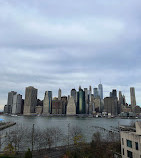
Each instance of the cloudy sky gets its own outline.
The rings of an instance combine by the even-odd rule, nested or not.
[[[7,93],[13,89],[24,96],[26,86],[33,86],[39,89],[38,94],[38,98],[43,99],[45,90],[53,90],[53,96],[57,96],[57,89],[61,87],[63,95],[68,95],[71,88],[76,88],[80,85],[83,87],[89,87],[89,85],[95,87],[102,81],[104,89],[104,96],[108,96],[110,91],[113,89],[121,90],[125,95],[128,103],[130,103],[130,95],[129,91],[130,86],[134,86],[136,89],[137,104],[141,105],[141,36],[141,0],[112,0],[108,1],[104,0],[26,0],[22,1],[16,0],[0,0],[0,108],[3,108],[7,101]]]

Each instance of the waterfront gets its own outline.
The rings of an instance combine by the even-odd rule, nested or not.
[[[109,130],[117,128],[120,125],[129,125],[133,122],[137,121],[137,119],[128,119],[114,118],[110,119],[106,118],[92,118],[84,117],[86,118],[77,117],[73,116],[75,117],[54,117],[30,116],[11,116],[1,115],[0,118],[4,119],[6,123],[7,122],[16,122],[16,126],[13,127],[10,127],[10,129],[15,128],[19,125],[21,125],[24,127],[32,128],[33,123],[35,126],[35,130],[38,129],[42,130],[43,129],[54,127],[59,127],[62,131],[63,133],[67,135],[68,131],[68,124],[69,126],[69,127],[76,126],[82,129],[82,131],[85,136],[89,141],[96,129],[95,127],[105,128],[105,129]]]

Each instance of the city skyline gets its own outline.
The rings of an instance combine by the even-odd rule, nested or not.
[[[46,90],[42,93],[39,92],[43,91],[37,88],[37,86],[36,88],[38,91],[37,96],[39,97],[36,99],[44,100],[44,96],[46,92],[47,91],[51,91],[52,93],[52,99],[54,98],[58,98],[58,93],[60,89],[61,91],[61,96],[67,96],[67,97],[71,94],[71,90],[75,89],[78,93],[80,87],[81,88],[84,90],[85,90],[85,87],[88,91],[89,89],[89,85],[88,87],[80,86],[80,84],[77,88],[75,87],[72,88],[68,90],[66,94],[66,91],[62,91],[64,90],[66,90],[59,87],[56,91],[54,91],[50,89],[44,89]],[[131,95],[130,88],[131,88],[133,87],[129,87],[128,92],[122,91],[118,89],[116,89],[114,88],[108,91],[105,89],[105,85],[104,87],[103,84],[101,82],[93,88],[93,86],[91,86],[92,90],[93,91],[91,91],[93,95],[94,93],[94,88],[97,88],[97,91],[98,89],[97,87],[101,84],[102,84],[103,88],[103,99],[107,97],[109,97],[111,92],[109,91],[116,90],[117,92],[117,96],[119,99],[119,92],[123,92],[122,93],[125,97],[126,98],[126,102],[129,104],[131,104]],[[23,96],[22,97],[24,100],[25,98],[26,87],[24,87],[22,92],[21,90],[20,92],[15,90],[15,89],[10,90],[12,91],[9,90],[7,93],[13,92],[16,91],[16,93],[18,93]],[[7,103],[7,99],[8,95],[6,95],[6,100],[5,104],[4,103],[1,107],[0,105],[0,110],[3,110],[4,105],[6,105]],[[136,98],[137,104],[135,105],[141,106],[140,104],[138,104],[139,97],[138,99],[137,95],[136,93]],[[35,87],[35,86],[28,86],[31,87]],[[135,90],[136,92],[136,89],[134,86]],[[129,95],[124,95],[127,94]],[[98,95],[100,95],[99,93]]]
[[[7,101],[7,93],[13,90],[24,96],[25,92],[24,88],[30,85],[39,89],[39,98],[43,100],[45,91],[49,90],[53,91],[53,96],[58,96],[58,90],[60,87],[62,91],[62,95],[69,95],[72,88],[78,89],[80,84],[83,88],[92,86],[92,90],[102,81],[104,92],[104,97],[108,96],[112,89],[116,89],[124,94],[128,103],[130,103],[130,87],[135,87],[136,91],[136,104],[141,106],[141,74],[140,70],[141,64],[140,60],[141,56],[140,49],[140,11],[141,3],[139,0],[131,1],[114,0],[111,2],[105,2],[105,0],[88,0],[87,2],[83,0],[73,3],[69,0],[66,2],[65,0],[43,1],[32,0],[30,1],[7,0],[3,1],[0,1],[0,51],[0,74],[1,78],[0,83],[0,108],[2,110]]]

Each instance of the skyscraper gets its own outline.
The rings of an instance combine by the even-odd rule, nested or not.
[[[71,95],[74,99],[75,105],[77,101],[77,93],[75,89],[72,89],[71,91]]]
[[[99,96],[98,92],[98,88],[94,88],[94,98],[97,98]]]
[[[111,115],[116,116],[117,114],[117,98],[115,97],[107,97],[105,98],[104,99],[104,111],[111,114]]]
[[[58,94],[58,100],[61,100],[61,89],[59,87]]]
[[[13,97],[13,103],[12,110],[12,114],[21,114],[22,110],[22,95],[18,94],[15,94]]]
[[[68,101],[67,108],[67,115],[76,115],[76,108],[74,100],[75,99],[71,96]]]
[[[117,90],[115,89],[113,89],[110,95],[112,95],[110,97],[118,98],[117,97]]]
[[[85,96],[85,101],[86,113],[87,115],[89,112],[89,101],[88,98],[89,100],[88,93],[88,89],[86,88],[84,88]]]
[[[43,102],[43,114],[47,115],[52,113],[52,91],[46,91],[45,94]]]
[[[62,105],[62,114],[66,114],[67,108],[67,103],[68,101],[67,96],[63,96],[61,97]]]
[[[133,111],[136,105],[136,101],[135,92],[135,88],[133,87],[131,87],[130,90],[131,104],[132,109]]]
[[[29,86],[31,87],[27,87],[25,92],[25,96],[24,109],[24,115],[30,115],[31,113],[35,113],[35,108],[37,104],[37,94],[38,90],[33,87]]]
[[[103,88],[102,84],[99,84],[98,87],[98,92],[101,100],[102,98],[103,100]]]
[[[92,88],[93,87],[89,86],[89,100],[91,103],[91,100]]]
[[[77,91],[77,106],[76,111],[77,109],[77,114],[85,114],[86,113],[85,102],[85,92],[81,89],[80,88],[78,93]]]
[[[13,102],[13,98],[16,93],[17,95],[17,92],[12,91],[8,93],[8,97],[7,104],[8,105],[11,110],[8,111],[11,113],[12,113]],[[12,108],[10,108],[10,107],[11,107]]]

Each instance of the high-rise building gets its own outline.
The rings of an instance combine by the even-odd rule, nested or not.
[[[22,95],[18,94],[15,94],[13,97],[13,103],[12,110],[12,114],[21,114],[22,110]]]
[[[101,100],[102,98],[103,100],[103,86],[104,85],[100,84],[98,86],[98,92]]]
[[[61,97],[62,105],[62,114],[66,114],[67,109],[67,105],[68,99],[67,101],[67,96],[63,96]]]
[[[67,107],[67,111],[66,114],[69,115],[76,115],[76,108],[74,100],[75,99],[71,96],[68,101]]]
[[[116,114],[117,116],[117,98],[111,97],[107,97],[105,98],[104,99],[104,111],[110,114],[115,116]]]
[[[119,91],[119,104],[123,104],[123,98],[122,93],[123,92]]]
[[[5,105],[4,108],[4,113],[9,114],[10,114],[12,110],[10,109],[12,109],[11,106],[12,105]]]
[[[59,87],[58,94],[58,100],[61,100],[61,89]]]
[[[16,96],[17,92],[12,91],[8,93],[8,97],[7,104],[9,107],[9,109],[11,105],[11,110],[9,110],[9,113],[12,113],[13,103],[13,98],[15,94]]]
[[[123,105],[126,105],[126,99],[124,94],[123,97]]]
[[[71,91],[71,95],[74,99],[75,105],[77,101],[77,93],[75,89],[72,89]]]
[[[43,114],[46,115],[53,113],[52,112],[52,91],[46,91],[45,94],[43,102]]]
[[[86,113],[87,115],[89,112],[89,101],[88,98],[89,100],[88,93],[88,89],[86,88],[84,88],[85,96],[85,101]]]
[[[136,105],[136,101],[135,92],[135,88],[133,87],[131,87],[130,90],[131,104],[132,109],[133,111]]]
[[[76,111],[77,109],[77,114],[85,114],[86,113],[85,102],[85,92],[81,89],[80,88],[78,93],[77,91],[77,106]]]
[[[98,88],[94,88],[93,92],[94,90],[94,98],[95,98],[99,97],[98,90]]]
[[[113,89],[111,93],[111,97],[117,98],[117,90],[115,89]]]
[[[29,86],[31,87],[27,87],[25,92],[25,96],[24,109],[24,115],[30,115],[31,113],[35,113],[35,109],[37,104],[37,94],[38,90],[33,87]]]
[[[94,98],[94,107],[96,112],[101,112],[101,99],[97,97],[98,98]]]
[[[91,103],[91,100],[92,88],[93,87],[89,86],[89,100]]]

